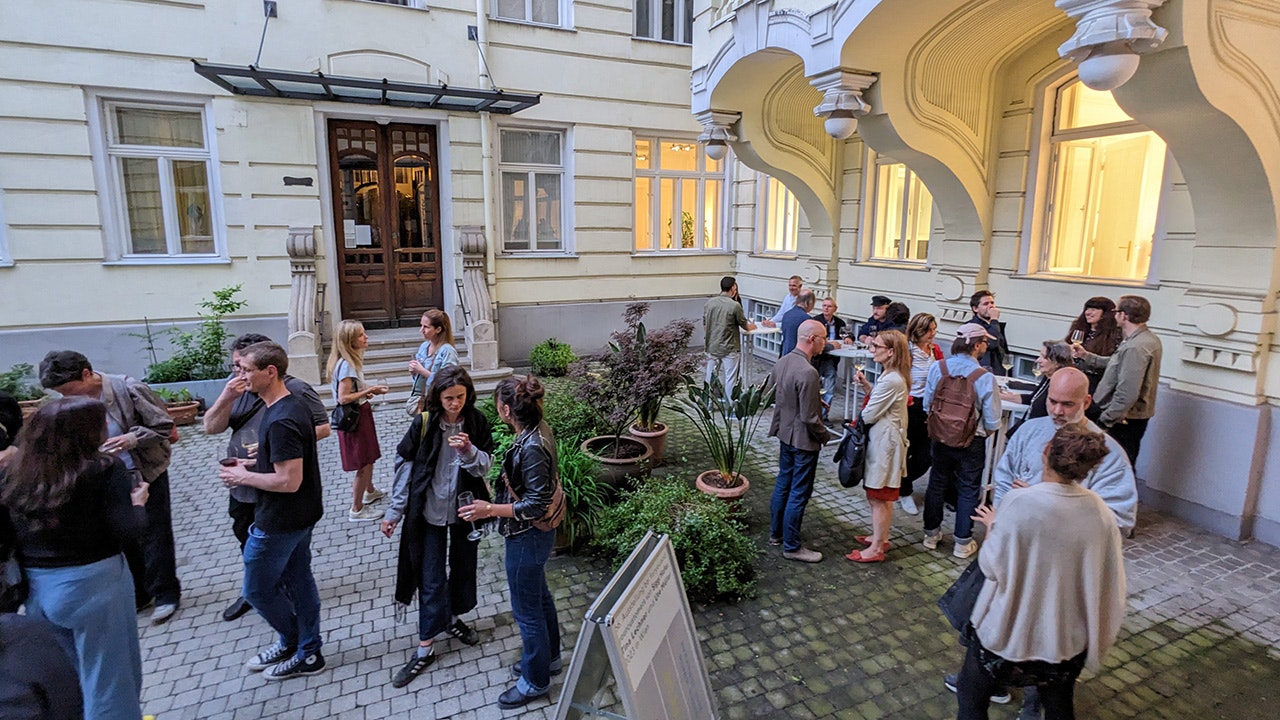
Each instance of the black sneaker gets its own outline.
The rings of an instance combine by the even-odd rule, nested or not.
[[[994,691],[990,698],[991,702],[1002,705],[1010,703],[1011,697],[1007,689]],[[957,692],[956,685],[958,678],[958,674],[948,674],[944,676],[944,684],[948,690],[954,693]]]
[[[520,691],[518,687],[513,686],[501,694],[498,701],[498,705],[503,709],[514,709],[522,707],[536,699],[548,695],[545,692],[538,695],[526,695]]]
[[[225,621],[233,621],[241,617],[247,613],[252,609],[248,602],[242,597],[238,597],[235,601],[222,612],[222,619]]]
[[[284,661],[296,653],[296,647],[286,645],[278,640],[275,644],[261,651],[246,663],[246,667],[252,671],[263,671]]]
[[[391,685],[395,688],[402,688],[407,685],[435,661],[436,657],[433,652],[425,656],[420,656],[414,649],[408,662],[393,674]]]
[[[558,656],[553,658],[550,664],[550,672],[551,676],[556,676],[560,675],[563,669],[562,658]],[[522,675],[522,659],[516,662],[511,668],[511,679],[518,680]]]
[[[279,681],[294,677],[307,676],[317,674],[325,669],[325,661],[317,651],[300,658],[296,655],[264,671],[263,678],[270,681]]]
[[[478,633],[459,619],[446,628],[446,632],[451,636],[458,639],[465,644],[471,646],[477,645],[480,640]]]

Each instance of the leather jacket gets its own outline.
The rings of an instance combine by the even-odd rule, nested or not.
[[[558,478],[557,456],[553,434],[545,420],[536,427],[524,430],[507,451],[503,461],[503,476],[507,481],[498,480],[496,491],[498,504],[513,503],[513,518],[500,518],[498,528],[501,535],[508,537],[523,533],[532,527],[531,522],[545,515],[550,505]]]

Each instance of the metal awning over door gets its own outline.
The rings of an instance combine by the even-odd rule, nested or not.
[[[358,103],[363,104],[438,109],[454,112],[488,112],[500,114],[513,114],[540,103],[540,94],[465,88],[329,75],[302,72],[205,63],[193,60],[195,72],[233,94],[250,96]]]

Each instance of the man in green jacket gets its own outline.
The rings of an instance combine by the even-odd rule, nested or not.
[[[704,307],[704,337],[707,356],[706,381],[710,383],[713,375],[718,375],[727,391],[732,388],[738,375],[741,358],[739,331],[753,331],[756,326],[746,318],[738,298],[738,288],[734,276],[724,276],[720,282],[721,293],[708,300]]]
[[[1097,423],[1123,447],[1131,463],[1135,464],[1149,420],[1154,414],[1162,351],[1161,341],[1147,326],[1151,310],[1150,302],[1141,296],[1127,295],[1121,297],[1114,313],[1124,338],[1115,353],[1108,358],[1088,352],[1080,345],[1072,345],[1073,355],[1080,360],[1086,373],[1105,369],[1092,401],[1103,410]]]

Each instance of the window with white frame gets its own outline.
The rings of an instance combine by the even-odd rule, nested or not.
[[[366,0],[366,1],[392,5],[422,9],[426,9],[426,0]]]
[[[204,105],[169,104],[108,100],[102,102],[103,162],[108,185],[109,235],[114,241],[108,255],[113,259],[194,258],[215,258],[223,255],[222,233],[210,140],[213,134]]]
[[[670,41],[685,44],[692,44],[693,0],[635,0],[634,20],[636,37]]]
[[[4,200],[3,191],[0,189],[0,267],[9,266],[13,264],[11,254],[10,256],[7,241],[7,227],[4,210]]]
[[[754,354],[764,353],[770,355],[779,355],[781,348],[781,334],[775,333],[751,334],[751,343]],[[778,311],[779,305],[754,300],[750,301],[750,320],[758,325],[764,321],[772,318]]]
[[[800,217],[800,207],[797,197],[778,179],[758,172],[757,177],[757,234],[756,243],[757,251],[763,253],[786,253],[793,254],[797,252]]]
[[[562,26],[560,0],[492,0],[491,17],[544,25],[557,26]]]
[[[1091,90],[1075,79],[1056,90],[1049,148],[1050,182],[1041,268],[1051,273],[1144,281],[1148,275],[1167,152],[1166,144],[1160,137],[1128,116],[1116,103],[1109,91]]]
[[[501,129],[499,154],[501,185],[503,250],[509,252],[565,251],[563,190],[565,173],[564,162],[564,133],[559,131],[515,129]]]
[[[873,259],[899,260],[922,263],[926,261],[932,222],[933,198],[926,186],[905,164],[872,155],[867,166],[873,168],[874,174],[870,179],[869,187],[871,240],[870,255]]]
[[[637,137],[635,141],[635,247],[638,252],[722,250],[724,162],[707,157],[702,146],[694,140],[679,140],[651,137]]]

